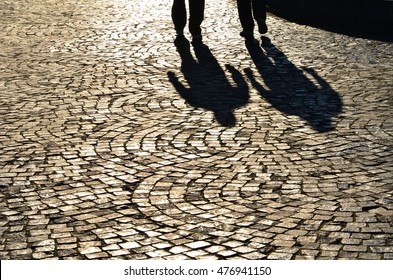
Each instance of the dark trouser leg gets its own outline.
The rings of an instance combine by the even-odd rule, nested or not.
[[[244,31],[251,32],[253,31],[254,27],[254,23],[252,15],[251,0],[237,0],[237,5],[240,22]]]
[[[266,0],[252,0],[252,7],[254,19],[257,21],[266,21]]]
[[[171,14],[173,23],[174,23],[175,29],[178,33],[182,33],[186,24],[187,17],[185,4],[185,0],[174,0],[173,2]]]
[[[261,34],[265,34],[268,30],[266,23],[266,0],[252,0],[252,7],[254,18],[257,21],[259,33]]]
[[[189,0],[190,17],[189,22],[189,30],[192,35],[200,35],[201,33],[201,27],[200,27],[204,18],[204,14],[205,0]]]

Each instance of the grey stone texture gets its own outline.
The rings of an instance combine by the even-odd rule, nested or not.
[[[269,31],[263,40],[248,44],[238,35],[241,30],[234,1],[207,1],[203,27],[204,45],[193,46],[184,41],[176,41],[170,15],[171,1],[47,0],[0,0],[0,259],[375,259],[392,259],[393,251],[393,48],[392,43],[342,35],[291,22],[269,14],[267,22]]]

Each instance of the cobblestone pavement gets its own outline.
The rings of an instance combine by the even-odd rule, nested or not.
[[[393,43],[346,36],[292,23],[272,15],[268,16],[269,31],[262,45],[243,43],[234,0],[206,2],[206,19],[203,24],[205,45],[194,47],[185,41],[175,42],[170,13],[171,0],[138,1],[124,0],[41,0],[0,0],[0,146],[1,232],[0,259],[376,259],[393,259],[393,82]]]

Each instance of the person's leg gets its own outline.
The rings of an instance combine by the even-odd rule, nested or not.
[[[175,29],[178,35],[183,35],[183,31],[186,24],[187,18],[185,2],[185,0],[174,0],[173,2],[171,14],[173,23],[174,23]]]
[[[193,39],[201,40],[201,25],[203,21],[204,17],[205,0],[189,0],[190,17],[189,22],[189,30],[193,37]]]
[[[243,31],[252,33],[254,28],[254,23],[252,15],[251,4],[251,0],[237,0],[237,5],[240,22],[243,29]]]
[[[257,21],[259,33],[262,34],[266,33],[268,30],[266,23],[266,0],[252,0],[252,4],[253,16],[256,21]]]

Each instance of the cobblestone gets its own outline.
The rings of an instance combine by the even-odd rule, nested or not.
[[[169,0],[141,1],[111,0],[61,1],[0,1],[0,212],[0,259],[374,259],[392,259],[393,195],[393,97],[393,46],[391,41],[352,37],[299,24],[268,14],[269,33],[254,44],[246,44],[239,35],[240,25],[234,0],[206,2],[206,17],[203,23],[203,45],[197,46],[175,40]]]

